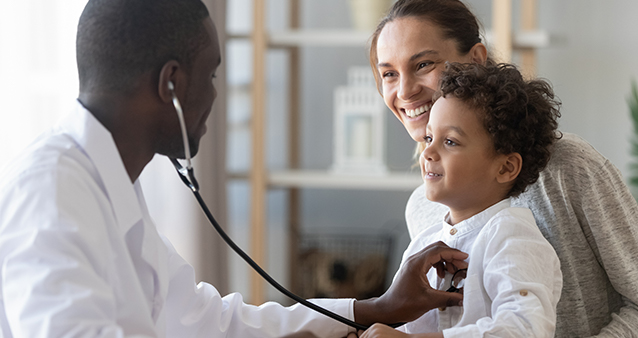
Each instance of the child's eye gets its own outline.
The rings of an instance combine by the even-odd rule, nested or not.
[[[446,139],[445,142],[446,145],[452,146],[456,146],[457,144],[457,143],[449,139]]]
[[[429,136],[425,136],[424,138],[424,142],[427,144],[431,143],[432,141],[432,137],[428,135]]]

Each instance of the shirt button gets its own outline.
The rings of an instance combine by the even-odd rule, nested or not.
[[[526,296],[528,295],[528,291],[524,289],[519,292],[521,296]]]
[[[458,232],[456,228],[452,228],[450,231],[450,234],[453,235],[454,235]]]

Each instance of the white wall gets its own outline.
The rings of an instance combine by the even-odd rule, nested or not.
[[[75,36],[78,18],[87,0],[48,1],[44,0],[25,0],[23,1],[3,1],[0,9],[0,167],[7,163],[38,135],[51,126],[73,106],[79,88],[75,57]]]
[[[551,46],[537,50],[537,76],[550,80],[557,95],[563,102],[560,129],[565,132],[576,133],[588,141],[622,171],[626,178],[629,174],[629,164],[632,160],[629,154],[629,139],[633,132],[627,102],[631,80],[638,78],[638,1],[631,0],[598,1],[592,0],[538,0],[538,27],[551,35]],[[491,23],[491,0],[467,0],[466,2],[480,18],[485,27],[489,28]],[[520,13],[516,12],[513,27],[518,30]],[[515,11],[519,11],[520,1],[513,1]]]
[[[569,0],[551,1],[540,1],[540,26],[554,35],[556,41],[551,47],[539,51],[538,56],[539,75],[548,79],[553,83],[556,92],[563,102],[561,129],[582,136],[607,157],[628,177],[628,164],[631,160],[629,153],[629,141],[632,129],[627,100],[630,90],[630,80],[638,78],[638,1],[632,0],[599,1],[591,0]]]

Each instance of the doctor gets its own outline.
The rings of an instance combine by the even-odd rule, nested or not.
[[[244,304],[240,294],[221,296],[213,286],[205,283],[196,284],[193,268],[180,257],[169,242],[158,234],[149,216],[137,178],[155,153],[180,158],[184,157],[179,122],[171,100],[174,93],[183,106],[191,154],[195,154],[216,94],[212,81],[221,59],[217,33],[205,7],[199,0],[90,0],[80,18],[77,40],[77,57],[80,80],[80,93],[76,107],[59,125],[38,139],[0,175],[0,337],[19,337],[278,337],[304,332],[321,337],[345,337],[352,329],[299,305],[287,308],[275,303],[267,303],[259,307]],[[380,321],[387,323],[413,320],[432,308],[459,304],[460,296],[431,289],[423,277],[431,267],[441,268],[467,258],[464,254],[436,243],[411,259],[410,267],[382,297],[364,301],[323,299],[316,302],[346,317],[365,325]]]

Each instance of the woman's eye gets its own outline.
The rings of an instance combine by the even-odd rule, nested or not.
[[[418,69],[426,68],[427,67],[431,65],[433,63],[431,62],[422,62],[418,64]]]
[[[383,74],[382,72],[382,77],[384,78],[391,77],[395,75],[394,72],[384,72]]]

